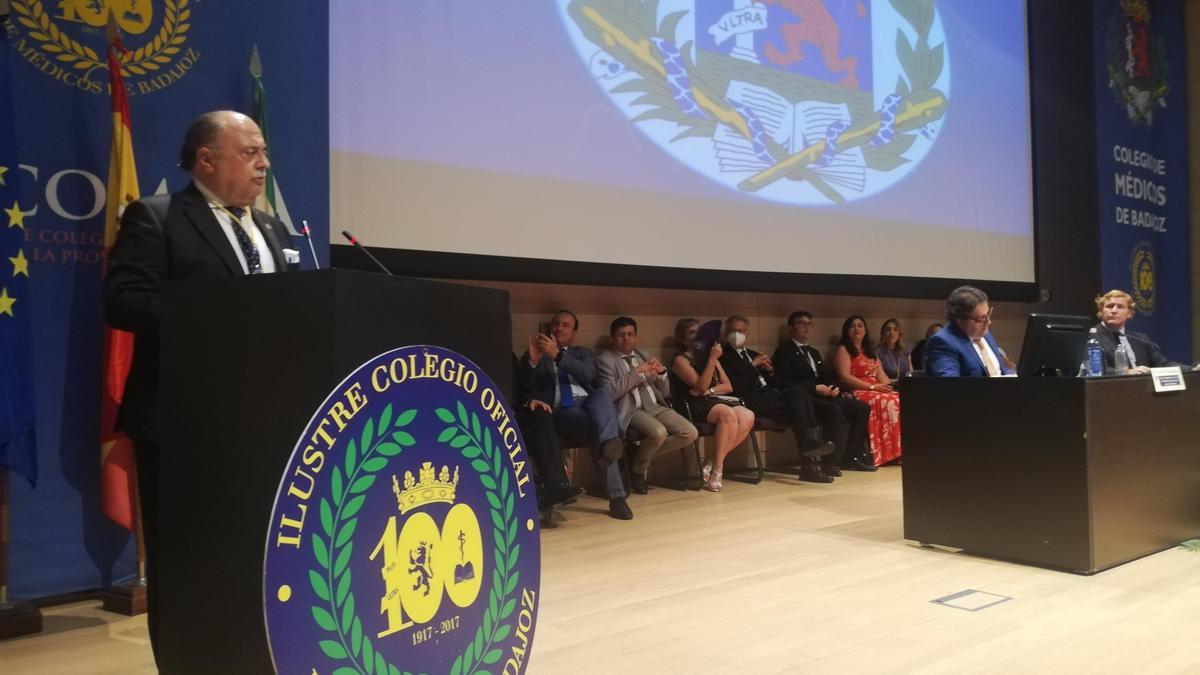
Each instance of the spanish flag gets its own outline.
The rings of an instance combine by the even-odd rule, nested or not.
[[[134,341],[131,333],[107,327],[105,341],[105,363],[101,410],[101,497],[103,513],[109,518],[128,529],[133,530],[136,499],[136,473],[132,442],[126,435],[114,430],[118,408],[123,397],[125,382],[132,360]],[[107,189],[107,203],[104,246],[106,256],[116,239],[120,218],[125,206],[140,197],[132,146],[129,107],[121,71],[120,54],[126,51],[121,44],[119,34],[110,26],[108,58],[112,107],[112,144]]]

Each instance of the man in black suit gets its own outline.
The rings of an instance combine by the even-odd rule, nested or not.
[[[158,565],[159,514],[158,510],[159,440],[158,397],[159,349],[158,340],[160,285],[165,280],[230,277],[284,271],[299,261],[285,226],[279,220],[249,207],[263,189],[269,161],[262,133],[252,119],[231,110],[203,114],[187,130],[181,151],[181,167],[192,175],[192,183],[180,193],[145,198],[130,204],[123,213],[117,238],[110,252],[103,291],[105,317],[112,327],[135,334],[134,354],[117,420],[117,428],[128,435],[134,443],[145,545],[148,585],[148,625],[153,646],[157,633],[157,603],[153,581]]]
[[[824,472],[834,476],[840,475],[839,464],[848,469],[863,471],[876,471],[866,444],[870,406],[862,401],[842,396],[832,376],[824,367],[820,352],[809,344],[813,323],[812,313],[796,310],[788,316],[788,326],[791,339],[777,348],[772,359],[775,370],[775,383],[783,392],[798,387],[805,389],[811,397],[813,408],[824,432],[825,438],[833,440],[838,449],[822,460]]]
[[[623,444],[620,438],[616,412],[610,395],[605,391],[597,391],[597,372],[594,354],[588,349],[574,345],[579,323],[575,313],[564,309],[555,313],[550,321],[549,335],[536,335],[531,340],[525,358],[533,369],[533,391],[536,398],[551,405],[558,435],[572,443],[586,443],[593,446],[597,465],[604,475],[609,501],[609,514],[612,518],[627,520],[634,517],[626,499],[627,495],[618,462],[623,454]]]
[[[537,398],[533,391],[533,368],[527,359],[519,359],[513,354],[514,391],[513,408],[528,453],[534,465],[541,524],[544,528],[557,527],[552,518],[553,507],[575,498],[583,491],[579,488],[571,485],[565,472],[563,453],[550,404]]]
[[[1097,315],[1101,322],[1097,327],[1097,338],[1104,354],[1106,371],[1115,372],[1115,355],[1118,345],[1124,345],[1129,362],[1129,372],[1142,373],[1149,372],[1149,368],[1171,365],[1176,365],[1168,360],[1161,352],[1159,346],[1143,334],[1126,330],[1126,323],[1137,314],[1132,296],[1118,289],[1114,289],[1096,298]]]
[[[828,483],[834,480],[820,468],[819,459],[834,452],[835,445],[822,440],[819,423],[813,408],[811,395],[804,387],[793,387],[783,393],[772,384],[774,370],[771,358],[746,347],[749,331],[749,319],[740,315],[732,315],[725,320],[726,343],[720,361],[733,387],[733,394],[743,399],[748,407],[758,416],[792,426],[801,454],[800,481]]]

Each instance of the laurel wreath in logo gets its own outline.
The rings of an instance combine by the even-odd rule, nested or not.
[[[449,425],[439,434],[438,441],[458,450],[478,473],[489,505],[493,528],[494,550],[493,581],[482,624],[478,626],[472,640],[453,663],[450,675],[477,673],[477,666],[494,664],[501,658],[502,650],[491,646],[510,635],[513,626],[506,622],[516,608],[515,592],[521,573],[516,569],[520,556],[520,544],[516,542],[518,523],[515,512],[515,499],[507,472],[503,470],[501,449],[493,443],[491,429],[482,428],[478,415],[474,413],[469,415],[461,402],[456,402],[457,416],[445,408],[436,408],[435,413],[439,419]]]
[[[888,111],[851,111],[851,122],[828,138],[793,155],[767,135],[754,134],[743,109],[706,81],[704,72],[691,60],[691,41],[679,46],[677,55],[690,88],[689,111],[680,103],[679,93],[671,88],[680,86],[664,59],[660,58],[654,45],[675,44],[677,27],[690,10],[677,10],[657,20],[659,0],[619,3],[596,0],[575,0],[569,12],[590,41],[613,54],[635,76],[611,88],[610,94],[640,94],[631,104],[644,107],[631,121],[661,120],[673,122],[680,130],[672,142],[689,137],[713,137],[718,123],[726,123],[761,143],[774,165],[738,185],[743,190],[756,191],[781,178],[808,182],[830,200],[841,204],[846,198],[808,167],[828,151],[838,153],[861,146],[867,168],[888,172],[910,161],[903,156],[916,140],[915,131],[941,117],[945,104],[945,96],[933,88],[944,67],[944,44],[929,46],[929,36],[935,16],[934,0],[890,0],[892,6],[918,36],[914,44],[898,29],[895,53],[904,73],[896,84],[894,108],[903,98],[912,104]],[[885,142],[871,142],[882,127],[892,125]],[[694,114],[697,106],[705,111],[704,115]]]
[[[329,604],[311,606],[312,617],[319,627],[337,637],[320,641],[318,646],[326,656],[340,662],[350,662],[336,669],[332,675],[401,675],[402,671],[386,661],[363,630],[361,621],[355,612],[355,598],[350,589],[352,576],[349,567],[358,513],[365,501],[365,493],[375,482],[377,473],[406,448],[416,444],[416,439],[403,429],[415,419],[419,411],[410,409],[393,418],[392,404],[387,405],[377,419],[367,420],[359,439],[349,441],[343,468],[334,466],[331,482],[331,499],[321,498],[319,508],[322,535],[312,537],[316,568],[309,570],[310,585],[318,598]],[[434,409],[438,418],[449,425],[440,434],[437,441],[459,451],[478,473],[489,503],[494,537],[493,583],[483,621],[471,641],[453,663],[451,675],[474,673],[478,664],[495,664],[500,658],[503,650],[491,646],[509,635],[513,626],[504,622],[516,608],[514,593],[519,579],[520,544],[515,543],[517,528],[515,501],[507,472],[503,471],[500,448],[493,443],[490,429],[482,429],[478,415],[468,413],[459,401],[456,415],[446,408]]]
[[[29,29],[29,36],[40,43],[45,51],[56,55],[55,59],[80,70],[99,68],[107,66],[94,49],[80,43],[61,31],[51,19],[40,0],[12,0],[11,6],[19,14],[18,21]],[[164,0],[164,21],[159,33],[150,42],[135,50],[121,54],[120,58],[122,75],[127,77],[131,74],[144,75],[149,71],[155,71],[172,62],[170,57],[179,53],[181,44],[185,42],[191,10],[186,8],[190,0]]]
[[[375,483],[377,473],[387,466],[390,457],[398,456],[404,448],[415,445],[416,439],[403,429],[416,418],[418,410],[410,409],[393,418],[393,406],[388,403],[377,419],[367,421],[357,442],[352,438],[347,446],[343,467],[334,466],[331,481],[331,500],[322,497],[319,506],[320,524],[324,536],[312,536],[312,545],[317,569],[309,569],[309,580],[314,593],[329,605],[310,607],[313,618],[320,628],[336,635],[336,639],[321,640],[318,645],[326,656],[337,661],[349,661],[351,665],[339,667],[333,675],[367,674],[384,675],[400,675],[401,671],[386,661],[363,632],[362,624],[355,612],[355,596],[350,590],[352,577],[349,563],[354,545],[352,539],[358,523],[357,514],[365,502],[365,491]]]

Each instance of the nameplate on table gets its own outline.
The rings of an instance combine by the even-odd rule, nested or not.
[[[1180,391],[1187,389],[1180,366],[1172,366],[1170,367],[1159,367],[1150,369],[1151,376],[1154,384],[1155,392]]]

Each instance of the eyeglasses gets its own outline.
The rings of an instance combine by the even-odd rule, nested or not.
[[[990,322],[992,315],[994,311],[994,307],[990,307],[987,313],[983,317],[979,317],[969,316],[965,318],[968,320],[974,322],[978,324],[985,324]]]

